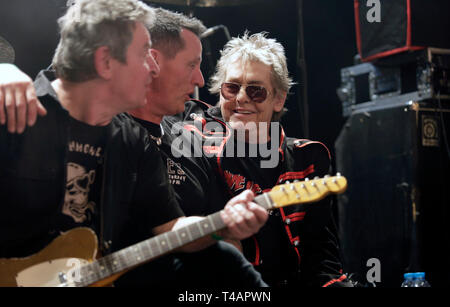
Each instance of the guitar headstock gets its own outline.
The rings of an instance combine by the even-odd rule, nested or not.
[[[271,199],[273,203],[273,208],[278,208],[290,205],[306,203],[318,201],[322,199],[329,194],[336,194],[343,193],[347,186],[347,179],[338,173],[336,176],[326,176],[322,178],[317,177],[311,180],[299,181],[275,186],[269,193]]]

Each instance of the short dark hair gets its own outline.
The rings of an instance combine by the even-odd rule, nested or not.
[[[160,8],[155,8],[156,19],[152,26],[148,29],[150,33],[153,48],[161,51],[166,56],[170,58],[174,58],[180,50],[184,48],[184,41],[181,36],[182,29],[189,30],[199,37],[206,29],[203,23],[195,17],[188,17],[180,13]]]

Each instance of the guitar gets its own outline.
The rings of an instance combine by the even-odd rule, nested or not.
[[[89,228],[83,227],[75,228],[59,236],[41,251],[29,257],[21,258],[0,259],[0,286],[41,286],[64,287],[95,286],[104,286],[109,285],[123,274],[131,269],[172,251],[186,244],[225,227],[218,211],[199,221],[178,229],[161,234],[103,257],[96,260],[98,243],[95,233]],[[347,186],[347,179],[339,174],[335,176],[321,178],[277,185],[269,192],[256,196],[254,202],[268,210],[295,204],[304,204],[319,201],[329,194],[336,194],[344,192]]]

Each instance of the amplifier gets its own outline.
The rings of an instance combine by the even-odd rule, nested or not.
[[[450,48],[450,38],[447,32],[450,27],[450,20],[448,17],[450,10],[450,1],[446,0],[354,0],[355,16],[355,24],[357,47],[362,60],[366,62],[392,55],[408,51],[422,49],[427,47],[444,48]]]
[[[336,91],[342,103],[343,116],[374,110],[400,106],[406,102],[433,98],[450,99],[450,49],[427,48],[423,50],[399,54],[378,60],[376,63],[363,63],[341,69],[341,85]]]
[[[450,240],[450,228],[448,224],[450,217],[450,147],[450,108],[445,106],[438,101],[427,101],[414,101],[408,106],[376,110],[365,113],[353,114],[348,118],[335,143],[336,157],[336,170],[345,175],[348,181],[348,187],[344,194],[338,195],[338,224],[345,271],[359,276],[360,282],[366,282],[366,275],[371,266],[367,265],[369,259],[379,259],[381,276],[378,287],[399,287],[403,279],[403,273],[421,271],[426,272],[428,280],[433,287],[447,287],[450,281],[450,266],[448,266],[448,244]]]

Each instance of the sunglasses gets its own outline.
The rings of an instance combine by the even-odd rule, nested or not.
[[[224,82],[221,86],[221,92],[222,96],[226,99],[232,99],[236,97],[240,91],[241,87],[244,87],[246,95],[255,103],[261,103],[265,101],[269,92],[262,86],[256,85],[244,85],[236,83],[228,82]]]

